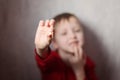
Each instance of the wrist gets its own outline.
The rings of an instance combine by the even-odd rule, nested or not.
[[[84,68],[84,67],[77,70],[73,71],[75,72],[76,80],[84,80],[85,78],[85,73]]]
[[[49,47],[47,47],[43,49],[37,48],[36,47],[36,51],[39,56],[43,58],[45,58],[49,50]]]

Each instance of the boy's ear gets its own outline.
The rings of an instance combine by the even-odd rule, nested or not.
[[[50,45],[50,47],[53,51],[54,50],[58,49],[58,47],[55,41],[52,41]]]

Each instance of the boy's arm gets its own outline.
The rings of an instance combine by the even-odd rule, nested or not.
[[[91,70],[86,73],[88,74],[86,74],[84,69],[80,69],[82,70],[77,70],[79,71],[75,72],[76,80],[98,80],[95,73],[94,69],[91,69]]]
[[[44,58],[38,55],[37,51],[36,50],[35,48],[35,57],[37,64],[38,67],[43,73],[47,71],[51,71],[56,69],[55,65],[56,66],[58,66],[58,60],[59,58],[57,54],[53,51],[51,51],[48,47],[48,52],[42,54],[46,54]]]
[[[36,54],[37,54],[42,58],[46,58],[46,56],[50,53],[50,49],[51,48],[47,47],[44,49],[35,48]]]
[[[87,58],[85,68],[85,74],[86,76],[85,80],[98,80],[98,79],[95,73],[95,65],[93,61],[87,56]]]
[[[82,48],[78,46],[79,47],[75,46],[74,49],[74,51],[75,55],[70,57],[69,61],[70,61],[71,64],[72,62],[72,67],[76,77],[76,80],[98,80],[95,74],[94,67],[95,69],[95,66],[93,62],[87,55],[83,53],[83,49]]]
[[[36,56],[34,57],[36,57],[36,61],[39,68],[43,71],[44,71],[49,68],[51,67],[49,66],[53,64],[51,64],[53,56],[49,53],[51,53],[49,46],[50,43],[53,37],[53,29],[54,21],[52,18],[51,20],[47,20],[45,21],[41,20],[39,23],[38,27],[36,31],[35,39],[34,44],[35,42],[35,52]],[[49,57],[46,57],[47,56]]]
[[[85,80],[85,76],[86,78],[84,68],[82,68],[80,69],[75,72],[76,80]]]
[[[42,54],[46,52],[43,52],[48,50],[48,47],[53,37],[53,29],[54,21],[52,18],[51,20],[47,20],[45,21],[41,20],[39,23],[37,30],[36,29],[35,41],[34,41],[37,54],[42,57],[43,57],[44,54]]]

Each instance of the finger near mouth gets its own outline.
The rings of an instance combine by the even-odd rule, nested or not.
[[[79,46],[78,45],[78,41],[74,42],[73,42],[69,45],[73,47]]]

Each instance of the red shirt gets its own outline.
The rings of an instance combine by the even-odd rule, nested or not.
[[[74,73],[71,67],[67,66],[61,59],[57,52],[53,51],[50,51],[46,57],[45,59],[44,57],[44,59],[39,56],[36,51],[35,49],[36,56],[35,57],[37,62],[38,68],[39,66],[41,73],[42,71],[42,80],[76,80],[75,74]],[[85,73],[86,77],[85,80],[97,80],[96,76],[94,72],[94,64],[91,60],[91,59],[87,57],[85,68]]]

